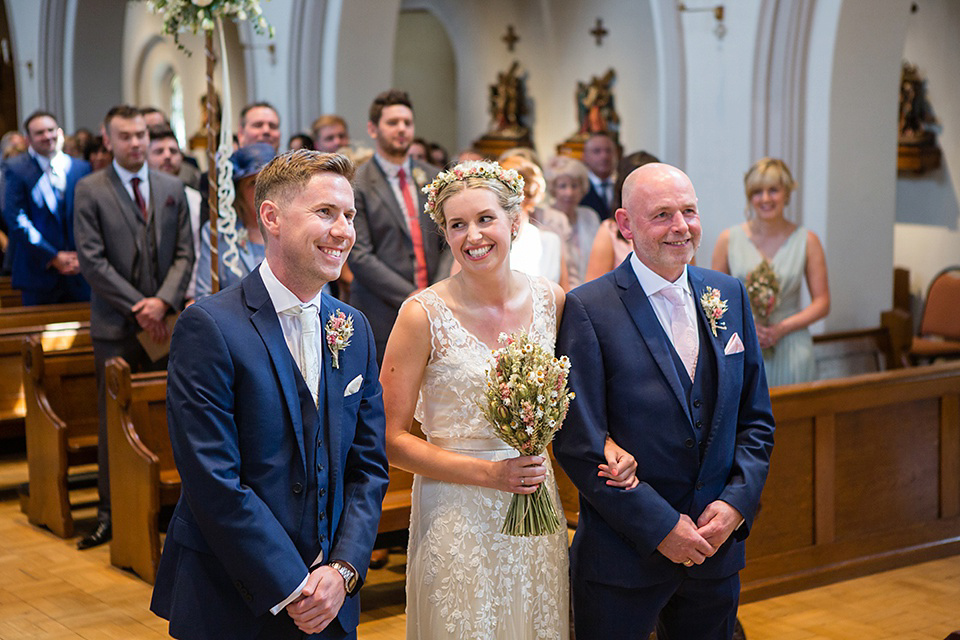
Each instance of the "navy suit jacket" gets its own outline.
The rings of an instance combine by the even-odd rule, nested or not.
[[[671,345],[628,260],[613,271],[568,293],[558,339],[558,351],[569,356],[572,364],[570,379],[575,396],[565,423],[553,442],[555,455],[580,492],[580,520],[571,551],[574,577],[616,586],[639,587],[665,582],[682,570],[700,578],[719,578],[732,575],[744,566],[744,538],[748,535],[767,473],[775,428],[760,350],[746,292],[738,279],[706,269],[687,267],[701,322],[708,322],[698,299],[708,286],[718,289],[729,308],[720,321],[726,325],[699,350],[714,349],[718,369],[715,407],[703,454],[687,442],[697,436],[671,350]],[[695,522],[706,506],[719,498],[742,513],[746,521],[711,559],[688,569],[669,560],[655,549],[685,513]],[[609,487],[597,475],[597,465],[603,462],[603,445],[606,434],[637,458],[639,486],[630,491]],[[725,346],[736,332],[746,349],[726,356]]]
[[[589,189],[579,204],[594,209],[598,214],[602,220],[612,217],[613,213],[605,200],[595,188],[592,181],[588,181]]]
[[[87,162],[73,158],[67,174],[64,196],[56,211],[51,211],[43,198],[32,194],[43,173],[39,163],[28,153],[24,153],[9,160],[6,169],[4,209],[3,213],[14,249],[12,284],[19,289],[38,291],[50,291],[59,285],[64,277],[49,264],[59,251],[76,251],[73,227],[74,189],[78,180],[90,173],[91,167]]]
[[[299,637],[284,610],[275,618],[268,611],[296,590],[321,546],[325,562],[344,559],[357,569],[362,583],[376,534],[388,478],[384,441],[384,414],[373,340],[367,320],[356,310],[324,294],[322,300],[321,323],[338,308],[353,316],[355,331],[349,346],[340,352],[340,367],[333,369],[329,350],[324,348],[321,378],[325,412],[321,418],[328,458],[329,525],[333,535],[320,541],[301,539],[301,521],[307,512],[308,483],[317,484],[317,470],[306,468],[301,407],[297,389],[297,367],[287,347],[277,315],[257,269],[240,282],[187,308],[176,323],[170,351],[167,405],[171,441],[182,483],[182,494],[169,527],[151,605],[152,611],[170,620],[170,633],[179,638],[253,638],[267,629],[267,637]],[[337,637],[354,632],[359,620],[359,597],[348,597],[334,622],[320,637]],[[363,376],[359,391],[345,397],[346,387],[358,376]],[[272,626],[285,623],[287,632],[270,632]]]

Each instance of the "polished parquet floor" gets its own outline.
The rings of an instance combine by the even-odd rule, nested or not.
[[[0,640],[150,639],[167,637],[165,622],[148,611],[150,587],[133,575],[110,567],[108,547],[78,552],[74,540],[62,540],[48,532],[31,526],[20,511],[13,487],[26,480],[26,467],[22,453],[0,453]],[[960,555],[745,605],[739,614],[749,640],[943,640],[951,631],[960,630]],[[391,640],[404,638],[403,554],[396,553],[386,568],[371,572],[363,592],[363,608],[359,636],[363,640]],[[72,497],[80,527],[89,526],[94,516],[94,489],[76,491]]]

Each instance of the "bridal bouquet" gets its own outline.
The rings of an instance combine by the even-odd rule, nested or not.
[[[499,342],[505,346],[493,351],[494,365],[489,371],[485,396],[479,403],[482,412],[492,426],[498,438],[524,455],[542,455],[565,418],[573,393],[566,390],[570,363],[567,357],[555,358],[522,331],[509,336],[500,333]],[[560,530],[561,523],[545,484],[541,483],[533,494],[514,494],[501,532],[508,535],[523,536],[536,536],[554,533]]]
[[[780,282],[769,261],[764,259],[746,276],[746,288],[754,315],[762,325],[766,325],[777,304],[780,291]]]

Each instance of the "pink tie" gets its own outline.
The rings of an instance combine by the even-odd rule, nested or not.
[[[684,300],[684,292],[682,288],[675,285],[671,285],[660,290],[660,294],[670,303],[670,326],[673,344],[685,367],[692,381],[694,378],[698,355],[698,342],[695,324],[691,323],[686,312]]]

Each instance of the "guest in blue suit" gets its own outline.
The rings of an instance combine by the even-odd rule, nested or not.
[[[285,153],[268,164],[257,179],[256,202],[266,247],[266,259],[242,281],[189,307],[177,321],[170,352],[167,403],[171,442],[182,481],[182,494],[169,527],[150,609],[170,621],[170,635],[184,639],[218,639],[355,638],[359,615],[358,591],[366,573],[388,480],[384,441],[384,417],[373,336],[365,316],[320,291],[325,283],[336,279],[354,242],[353,164],[343,155],[302,150]]]
[[[625,181],[623,207],[614,214],[624,236],[633,243],[634,253],[613,271],[568,293],[558,340],[558,351],[571,357],[571,386],[576,393],[565,424],[554,441],[554,454],[580,491],[580,520],[571,550],[574,612],[577,639],[647,637],[659,619],[662,633],[673,640],[729,639],[733,634],[739,595],[739,570],[745,565],[744,540],[750,531],[766,476],[773,443],[774,424],[761,355],[746,293],[738,279],[689,265],[702,237],[696,195],[689,178],[675,167],[657,163],[638,168]],[[607,434],[637,458],[639,486],[626,491],[609,488],[596,473]]]
[[[51,113],[38,110],[26,118],[24,126],[29,144],[27,152],[10,160],[6,167],[3,217],[8,229],[13,253],[12,285],[21,291],[24,306],[66,302],[86,301],[90,299],[90,289],[80,272],[73,229],[74,188],[78,180],[92,171],[88,163],[65,154],[59,147],[62,131]]]

